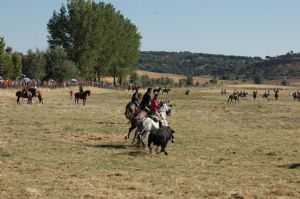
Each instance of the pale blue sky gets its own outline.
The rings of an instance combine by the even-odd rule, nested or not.
[[[289,51],[300,52],[300,0],[106,0],[103,2],[110,2],[126,17],[130,19],[138,27],[141,34],[143,36],[141,50],[186,51],[216,54],[256,56],[274,56],[287,53]],[[29,49],[43,49],[47,48],[47,32],[46,25],[54,10],[58,10],[68,0],[0,0],[0,36],[4,36],[7,46],[11,46],[13,50],[25,52]]]

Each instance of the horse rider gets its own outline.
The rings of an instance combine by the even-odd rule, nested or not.
[[[137,87],[136,86],[135,91],[132,96],[132,101],[131,99],[132,103],[134,103],[135,104],[138,109],[140,105],[140,99],[138,98],[142,95],[139,96],[140,92],[139,94],[139,87]]]
[[[22,93],[25,93],[23,94],[27,93],[27,85],[25,83],[22,87]]]
[[[82,83],[79,87],[79,92],[82,93],[83,93],[83,88]]]
[[[140,109],[143,110],[150,112],[149,111],[149,105],[151,100],[151,96],[152,88],[148,88],[146,93],[144,94],[140,105]]]
[[[156,93],[151,101],[150,107],[150,111],[151,113],[154,117],[154,119],[159,121],[159,124],[161,128],[161,120],[162,120],[158,111],[158,106],[159,102],[158,98],[158,94]]]

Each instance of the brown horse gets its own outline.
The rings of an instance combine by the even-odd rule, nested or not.
[[[42,103],[43,105],[43,100],[41,92],[36,90],[35,88],[29,88],[28,91],[18,91],[16,92],[17,100],[17,104],[20,104],[20,100],[21,96],[23,98],[27,98],[28,100],[28,104],[31,104],[32,102],[32,98],[34,97],[38,97],[39,101],[39,103]]]
[[[229,104],[233,103],[233,99],[235,103],[235,105],[237,101],[239,105],[240,97],[238,93],[234,93],[236,94],[231,94],[228,99],[228,103],[231,103]]]
[[[83,104],[84,106],[87,98],[88,95],[89,97],[91,93],[90,90],[87,90],[83,92],[79,92],[75,93],[74,97],[75,95],[75,104],[79,104],[79,99],[82,99],[83,100]]]

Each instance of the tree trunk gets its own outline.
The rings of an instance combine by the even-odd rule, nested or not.
[[[116,68],[114,64],[113,67],[113,85],[116,86]]]

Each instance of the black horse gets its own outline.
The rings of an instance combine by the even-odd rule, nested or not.
[[[75,93],[74,97],[75,95],[75,104],[79,104],[79,99],[82,99],[83,100],[83,104],[84,106],[87,98],[88,95],[89,97],[91,93],[90,90],[87,90],[83,92],[79,92]]]
[[[253,99],[256,100],[258,94],[257,91],[253,91]]]
[[[164,88],[162,91],[162,94],[165,93],[168,95],[168,93],[172,90],[168,88]]]
[[[21,96],[23,98],[27,98],[28,100],[28,104],[31,104],[32,102],[32,98],[34,97],[38,97],[39,101],[39,103],[43,103],[43,99],[41,93],[34,88],[30,88],[26,91],[18,91],[16,92],[17,100],[17,104],[20,104],[20,100]]]
[[[279,91],[280,90],[276,90],[275,92],[275,96],[274,96],[277,102],[279,95],[279,93],[278,95]]]
[[[155,88],[153,89],[153,93],[159,93],[163,90],[162,89],[160,86],[159,88]]]

